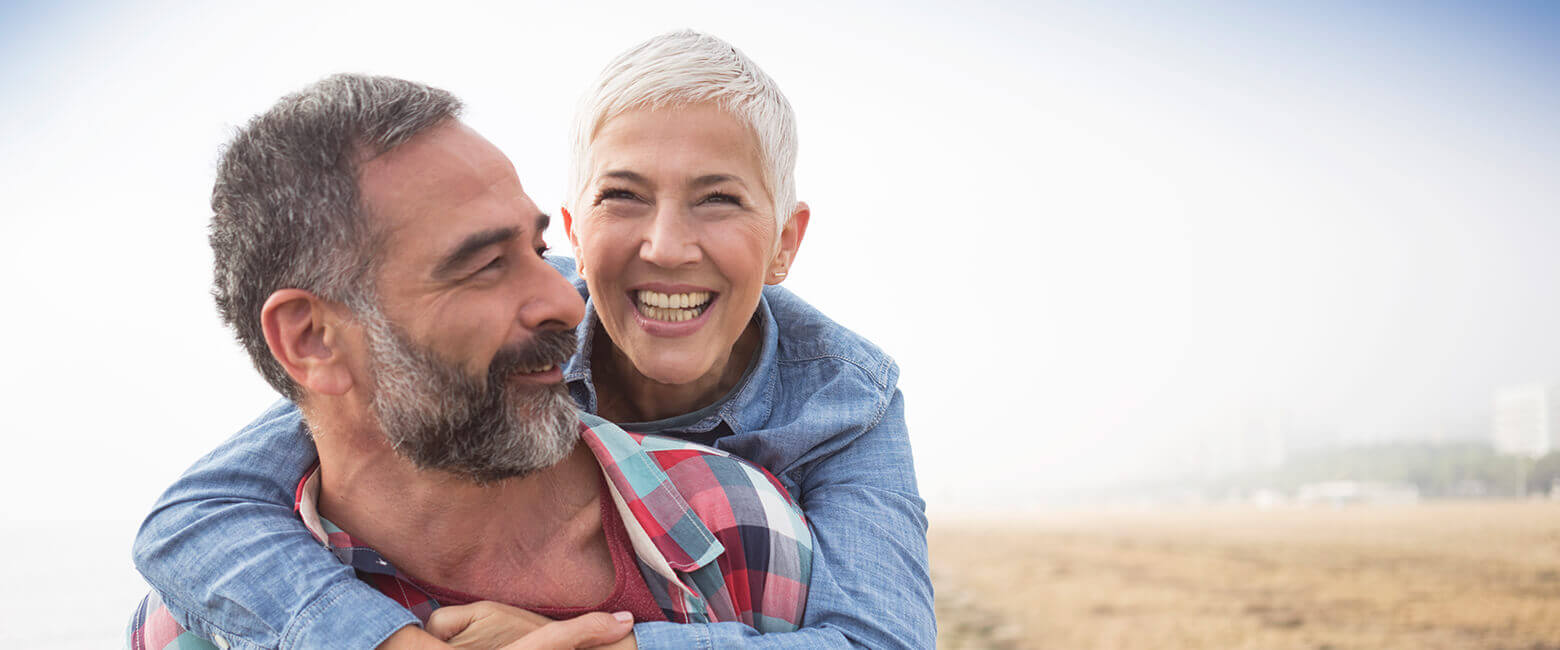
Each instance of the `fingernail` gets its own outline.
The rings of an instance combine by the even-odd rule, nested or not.
[[[633,621],[633,615],[627,611],[620,611],[613,613],[613,616],[617,621],[627,623]]]

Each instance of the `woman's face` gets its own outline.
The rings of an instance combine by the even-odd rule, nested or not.
[[[592,144],[592,167],[575,215],[565,211],[565,225],[604,329],[641,375],[657,383],[681,385],[720,375],[731,364],[745,364],[747,359],[731,359],[731,349],[753,316],[763,285],[780,280],[773,273],[786,270],[805,229],[807,213],[804,205],[776,242],[773,200],[764,182],[756,137],[740,122],[714,106],[696,105],[625,113],[604,124]]]

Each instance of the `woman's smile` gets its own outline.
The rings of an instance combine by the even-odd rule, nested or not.
[[[658,337],[679,337],[691,335],[703,327],[709,320],[708,315],[720,295],[711,290],[684,285],[672,286],[657,284],[647,284],[628,291],[628,297],[636,316],[636,324],[647,334]]]

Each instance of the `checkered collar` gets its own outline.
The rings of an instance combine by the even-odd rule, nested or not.
[[[599,417],[581,413],[580,435],[598,463],[607,480],[608,490],[628,532],[636,556],[653,570],[675,584],[684,585],[673,571],[692,572],[718,558],[725,548],[692,509],[662,468],[649,455],[641,443],[643,437],[628,433]],[[295,509],[308,530],[343,562],[358,571],[395,577],[410,581],[374,550],[364,546],[318,513],[320,482],[318,464],[300,480],[295,497]]]

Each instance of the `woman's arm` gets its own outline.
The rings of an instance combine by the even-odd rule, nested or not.
[[[936,626],[926,538],[928,526],[924,501],[919,497],[904,417],[903,396],[895,389],[886,413],[875,427],[833,455],[818,461],[801,485],[803,510],[812,524],[817,545],[815,556],[824,558],[815,565],[805,626],[838,628],[855,644],[873,648],[933,648],[936,640]]]
[[[635,635],[640,648],[727,647],[772,648],[934,648],[936,628],[926,542],[927,519],[917,490],[900,392],[895,388],[871,427],[829,449],[820,449],[818,456],[804,456],[781,480],[805,474],[798,485],[802,509],[812,527],[815,549],[803,629],[791,633],[762,635],[740,623],[693,625],[646,623],[635,625]]]
[[[362,581],[311,537],[291,509],[296,481],[315,461],[315,453],[296,408],[284,401],[192,467],[160,500],[136,537],[135,563],[185,627],[206,638],[223,637],[238,648],[309,647],[375,647],[404,626],[418,624],[412,614]],[[901,398],[897,389],[876,423],[849,443],[813,461],[799,489],[803,508],[813,528],[816,547],[803,630],[765,636],[738,622],[697,625],[643,623],[635,626],[636,640],[644,648],[723,647],[845,648],[850,646],[931,648],[936,640],[926,555],[924,507],[916,491]]]
[[[223,638],[233,648],[376,647],[406,625],[418,625],[418,620],[407,610],[363,581],[315,540],[292,510],[297,480],[316,462],[316,451],[292,402],[281,401],[228,441],[197,462],[161,496],[138,533],[133,552],[135,564],[184,627],[207,639]]]

